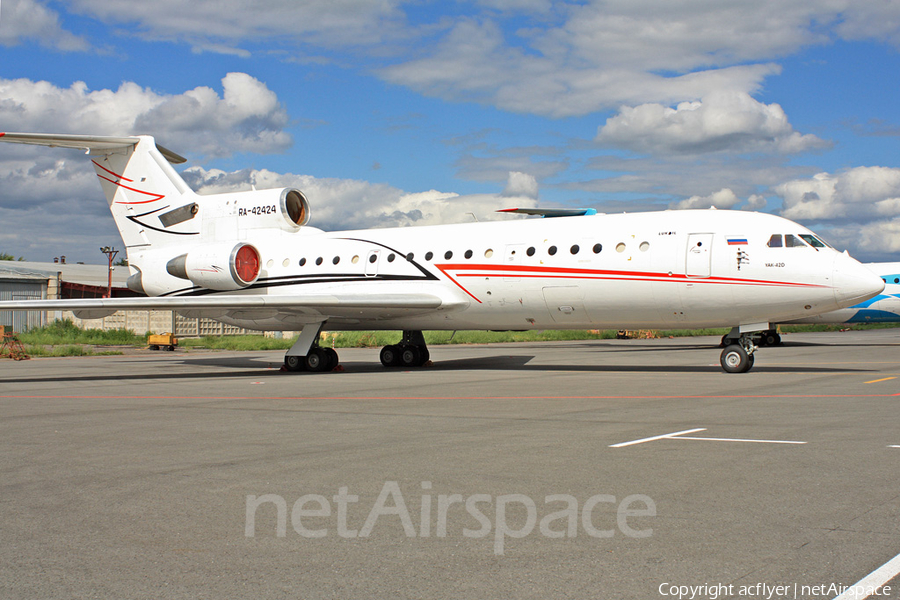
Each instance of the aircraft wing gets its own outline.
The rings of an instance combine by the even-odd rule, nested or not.
[[[388,319],[462,307],[462,304],[444,302],[440,297],[429,294],[385,294],[377,295],[321,294],[296,296],[236,295],[215,295],[184,297],[146,297],[0,301],[0,310],[57,311],[75,311],[81,318],[98,318],[110,315],[118,310],[174,310],[185,316],[214,318],[229,317],[248,319],[284,319],[287,325],[292,322],[301,323],[307,320],[321,321],[331,319],[352,321],[358,319]]]
[[[500,209],[495,212],[534,215],[549,218],[554,217],[597,215],[596,209],[590,208],[569,209],[533,208],[509,208],[507,209]]]

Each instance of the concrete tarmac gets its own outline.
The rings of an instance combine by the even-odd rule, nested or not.
[[[720,369],[718,339],[695,338],[431,347],[433,366],[409,371],[383,369],[376,349],[339,350],[343,373],[281,373],[282,352],[143,352],[124,356],[0,361],[0,594],[1,598],[537,598],[834,598],[900,553],[900,329],[861,332],[788,334],[780,347],[760,349],[750,374],[726,374]],[[893,578],[884,598],[900,598],[900,580]]]

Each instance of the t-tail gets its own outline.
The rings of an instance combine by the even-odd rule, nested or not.
[[[135,273],[129,281],[130,288],[153,295],[167,292],[189,281],[195,285],[208,289],[229,290],[249,286],[259,273],[259,252],[247,240],[254,237],[249,230],[272,226],[295,233],[309,221],[309,204],[300,190],[289,188],[201,196],[195,193],[172,166],[187,160],[157,144],[152,136],[111,137],[52,134],[0,133],[0,141],[36,145],[81,149],[89,155],[125,246],[129,262]],[[141,276],[150,269],[162,271],[164,277],[151,282]],[[240,217],[253,211],[256,218],[251,221]],[[255,268],[245,267],[248,261],[256,264]]]

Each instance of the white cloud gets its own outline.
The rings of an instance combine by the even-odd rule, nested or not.
[[[24,40],[34,39],[42,46],[63,51],[88,51],[91,45],[83,38],[63,29],[59,21],[59,14],[35,0],[4,0],[0,9],[0,46],[16,46]]]
[[[671,208],[680,209],[703,209],[713,207],[721,209],[730,209],[736,206],[740,200],[731,189],[724,188],[708,196],[693,196],[677,203]]]
[[[743,152],[770,151],[784,153],[795,153],[827,146],[826,142],[811,134],[802,135],[794,130],[779,104],[762,104],[743,92],[713,92],[700,101],[680,103],[675,109],[658,104],[643,104],[634,108],[624,107],[598,130],[596,141],[603,144],[650,154],[664,154],[677,153],[694,154],[720,151]]]
[[[184,41],[206,51],[223,50],[229,53],[234,51],[233,45],[244,42],[273,41],[288,41],[301,45],[314,45],[327,48],[373,46],[393,37],[404,37],[402,26],[404,19],[397,0],[363,0],[295,1],[274,0],[250,2],[243,0],[197,0],[190,2],[175,0],[156,0],[152,2],[135,2],[131,0],[70,0],[74,9],[108,23],[127,24],[149,39]]]
[[[502,193],[502,196],[509,197],[521,197],[534,199],[538,199],[538,183],[534,176],[521,172],[514,171],[509,172],[508,179],[506,186]]]
[[[458,23],[430,56],[383,68],[377,73],[389,82],[409,87],[424,94],[455,101],[471,101],[494,105],[506,110],[560,117],[583,115],[623,104],[632,104],[645,101],[676,102],[685,98],[695,98],[720,90],[752,91],[758,89],[766,76],[779,72],[779,66],[771,64],[744,65],[666,76],[628,64],[604,64],[601,59],[575,58],[571,56],[573,49],[541,55],[530,53],[506,44],[502,31],[495,23],[467,20]]]
[[[680,209],[705,209],[713,207],[720,209],[733,209],[743,201],[730,189],[724,188],[707,196],[693,196],[687,199],[672,204],[669,208]],[[766,199],[760,195],[754,194],[748,198],[744,208],[747,210],[758,210],[762,208],[766,205]]]
[[[900,216],[900,169],[884,167],[858,167],[835,174],[819,173],[810,179],[790,181],[775,187],[775,191],[783,200],[782,216],[790,219],[811,221],[834,220],[861,223]]]
[[[175,95],[160,94],[131,82],[123,82],[117,90],[89,90],[85,82],[75,82],[68,88],[61,88],[45,81],[35,82],[27,79],[7,80],[0,79],[0,122],[14,123],[20,131],[109,135],[153,134],[163,144],[173,148],[185,148],[211,156],[227,156],[237,152],[269,153],[284,150],[292,144],[292,138],[284,130],[289,120],[276,95],[262,82],[244,73],[230,73],[222,79],[223,95],[208,87],[200,87]]]
[[[765,77],[781,71],[772,61],[812,45],[825,44],[840,36],[856,39],[897,39],[897,8],[880,2],[878,9],[845,0],[812,3],[805,0],[768,0],[761,2],[687,0],[675,3],[661,3],[656,0],[597,0],[568,6],[557,12],[564,21],[536,17],[533,26],[510,30],[500,17],[461,18],[423,54],[377,71],[386,80],[432,96],[454,101],[468,101],[489,104],[511,111],[561,117],[587,114],[617,106],[650,103],[672,104],[696,100],[718,90],[749,93],[759,90]]]

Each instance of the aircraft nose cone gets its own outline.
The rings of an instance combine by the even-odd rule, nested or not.
[[[883,291],[885,284],[881,278],[857,261],[846,254],[841,254],[835,259],[833,276],[835,300],[840,308],[848,307],[864,301],[875,296]]]

